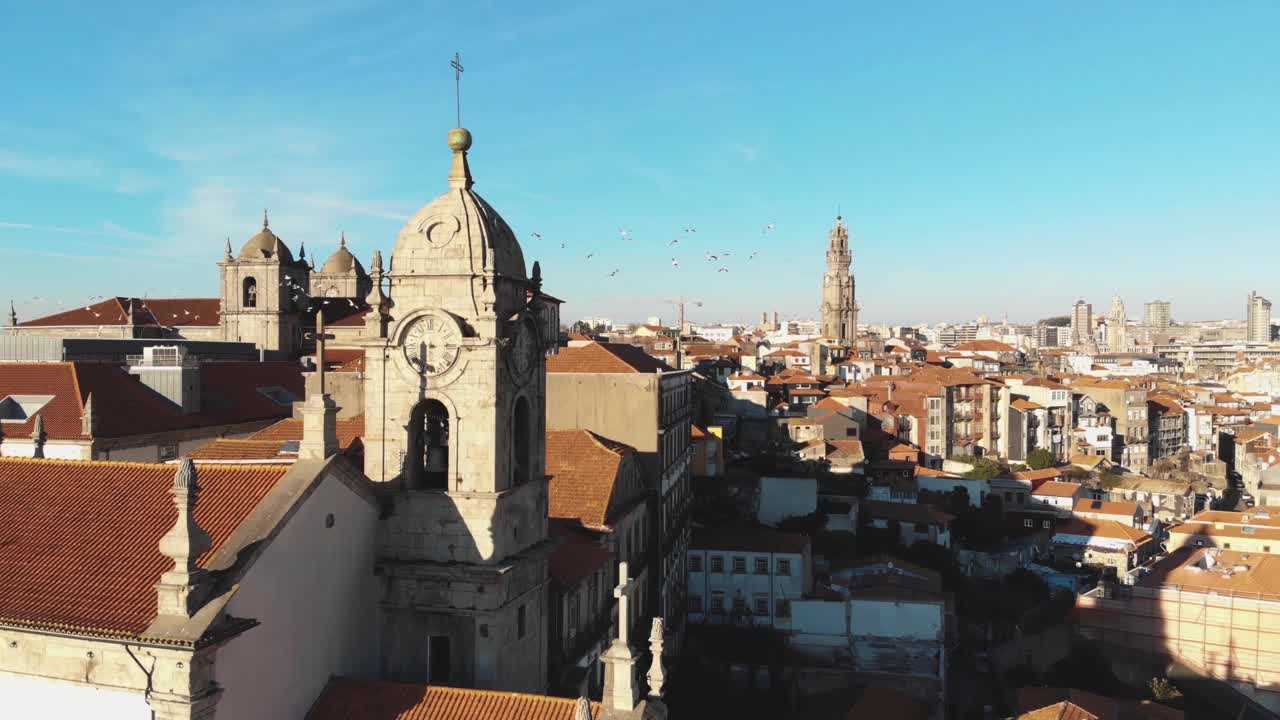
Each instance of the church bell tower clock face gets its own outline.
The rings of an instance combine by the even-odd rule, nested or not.
[[[438,376],[452,368],[458,359],[462,336],[457,323],[445,315],[433,312],[414,319],[404,333],[401,343],[405,358],[414,369],[430,376]]]

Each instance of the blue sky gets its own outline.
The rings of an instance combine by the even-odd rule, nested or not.
[[[815,315],[827,231],[839,205],[851,226],[859,299],[866,321],[910,322],[970,319],[980,313],[1022,321],[1065,312],[1079,295],[1103,308],[1120,291],[1133,318],[1152,297],[1172,300],[1175,318],[1242,317],[1250,288],[1276,298],[1280,250],[1280,2],[1252,2],[578,3],[453,2],[448,4],[319,0],[293,3],[15,3],[6,10],[0,45],[6,100],[0,107],[0,295],[13,295],[24,318],[106,294],[213,296],[225,237],[236,247],[256,231],[263,206],[286,243],[327,257],[342,230],[360,258],[391,248],[401,223],[446,187],[446,131],[454,124],[453,52],[463,57],[463,122],[476,136],[471,158],[478,189],[517,230],[529,261],[541,259],[548,290],[566,299],[566,317],[674,315],[664,300],[682,295],[704,301],[694,320]]]

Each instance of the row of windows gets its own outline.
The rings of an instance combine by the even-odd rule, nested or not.
[[[752,560],[753,575],[767,575],[769,571],[769,563],[768,558],[758,557]],[[732,574],[747,574],[747,558],[740,556],[732,556]],[[791,560],[786,558],[777,558],[776,563],[776,574],[782,576],[790,576],[792,572]],[[724,573],[725,557],[720,555],[711,555],[710,560],[710,573]],[[693,554],[688,557],[688,564],[690,572],[703,572],[703,557],[697,554]]]
[[[704,608],[703,597],[698,595],[690,595],[688,599],[689,612],[698,613],[708,612],[713,613],[722,613],[726,611],[725,596],[724,591],[712,591],[709,604]],[[770,612],[770,597],[766,594],[757,594],[752,597],[751,613],[760,616],[768,616]],[[732,611],[738,613],[744,613],[748,610],[746,599],[740,596],[735,596],[732,600]],[[789,617],[789,599],[779,599],[776,604],[776,617]]]

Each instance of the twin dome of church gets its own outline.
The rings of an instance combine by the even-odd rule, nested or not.
[[[485,271],[519,280],[527,279],[523,252],[511,228],[495,209],[471,189],[473,182],[466,157],[473,141],[470,132],[462,128],[455,128],[449,132],[448,143],[454,155],[449,177],[449,189],[416,212],[400,231],[392,256],[395,271],[409,274],[459,273],[472,274]],[[274,261],[284,264],[298,263],[288,246],[270,228],[265,210],[262,229],[245,243],[236,258],[245,261]],[[323,274],[356,274],[362,277],[367,275],[363,266],[347,248],[343,237],[337,250],[324,262],[319,271]]]

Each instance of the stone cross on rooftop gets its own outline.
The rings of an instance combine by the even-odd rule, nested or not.
[[[325,333],[323,309],[320,309],[316,315],[316,329],[314,333],[307,334],[306,338],[315,340],[317,348],[317,365],[319,392],[322,396],[326,392],[325,379],[325,359],[324,352],[325,340],[335,339],[334,335]]]
[[[628,609],[629,595],[637,586],[636,582],[628,579],[628,563],[624,561],[619,563],[619,573],[618,584],[613,593],[618,600],[619,623],[618,638],[624,645],[629,645],[628,633],[629,629],[629,614]]]

